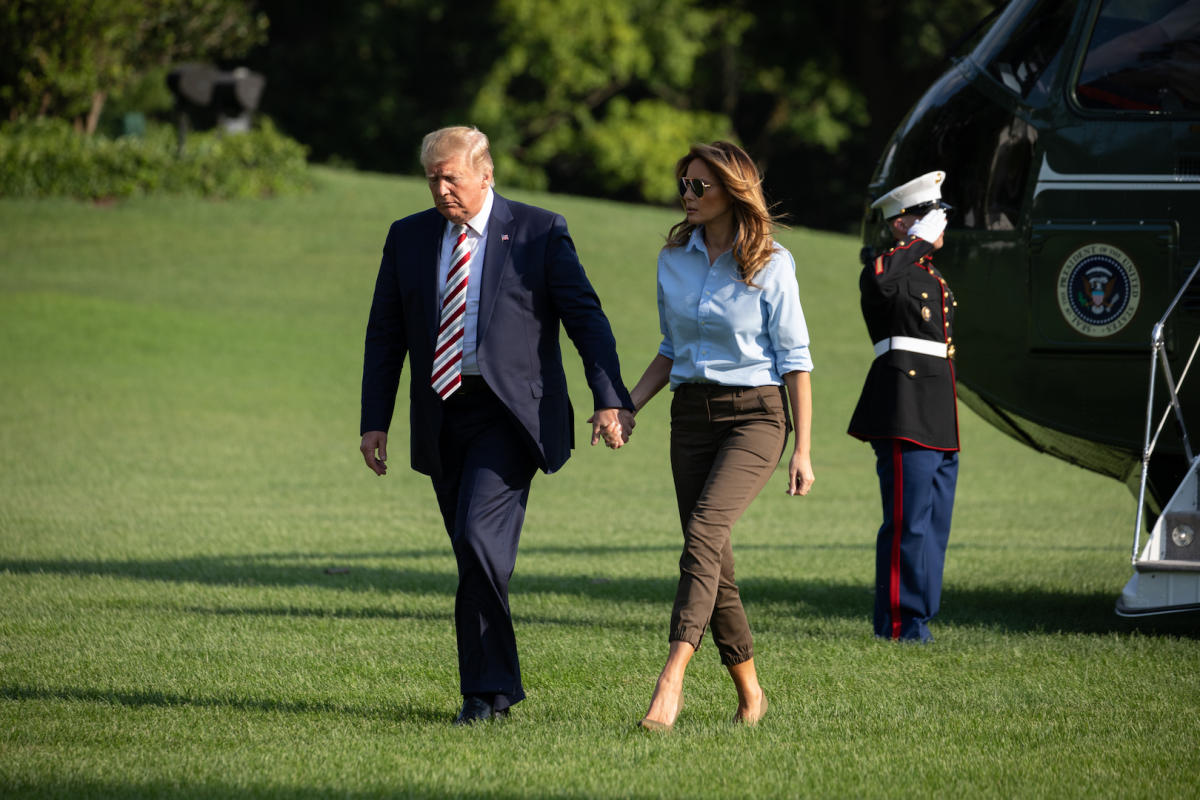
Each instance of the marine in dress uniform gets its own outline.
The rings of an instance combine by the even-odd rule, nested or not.
[[[874,625],[875,634],[882,638],[927,642],[933,640],[927,624],[939,609],[944,561],[949,537],[958,466],[959,443],[954,368],[953,319],[956,303],[947,282],[933,265],[932,254],[942,246],[947,206],[940,201],[944,171],[927,173],[884,194],[871,207],[880,209],[897,243],[865,265],[860,276],[861,308],[875,354],[847,432],[873,445],[882,500],[883,522],[877,537]]]

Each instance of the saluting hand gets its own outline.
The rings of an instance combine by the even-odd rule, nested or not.
[[[908,234],[922,239],[932,244],[936,244],[938,240],[942,235],[947,225],[947,219],[946,212],[940,208],[935,208],[924,215],[909,228]]]

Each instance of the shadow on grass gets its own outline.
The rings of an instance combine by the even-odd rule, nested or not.
[[[287,701],[234,697],[185,695],[156,691],[111,690],[73,687],[47,688],[8,685],[0,687],[0,699],[18,701],[60,701],[94,703],[135,708],[216,708],[265,713],[354,715],[367,719],[386,721],[429,723],[448,722],[451,718],[447,709],[366,707],[315,701]]]
[[[506,791],[489,788],[472,791],[456,786],[452,788],[435,787],[417,783],[405,783],[400,779],[393,785],[377,786],[359,791],[348,790],[340,786],[281,786],[275,782],[248,786],[245,782],[227,783],[216,781],[185,783],[181,780],[125,782],[57,776],[49,781],[14,777],[7,781],[3,791],[6,800],[22,798],[77,798],[81,797],[122,798],[140,797],[225,800],[238,797],[285,798],[296,800],[322,800],[334,796],[348,800],[385,797],[398,798],[428,798],[432,800],[459,798],[466,800],[523,800],[529,797],[528,793],[514,790]]]
[[[453,600],[448,600],[441,612],[416,611],[379,607],[303,607],[292,605],[285,606],[209,607],[192,606],[182,610],[194,614],[235,617],[284,617],[353,620],[401,620],[425,622],[434,621],[453,625]],[[633,620],[618,620],[602,614],[578,614],[574,616],[553,616],[523,613],[518,609],[513,610],[513,618],[517,626],[528,625],[544,625],[564,627],[575,627],[591,630],[603,628],[639,632],[656,631],[662,627],[660,620],[652,624]]]
[[[0,574],[57,574],[244,587],[307,587],[339,591],[454,596],[457,578],[448,548],[351,555],[296,553],[191,557],[161,560],[0,559]],[[1113,609],[1117,593],[1057,591],[1025,588],[951,587],[945,589],[939,623],[989,627],[1010,632],[1125,633],[1136,630],[1149,634],[1197,636],[1197,614],[1132,621],[1115,616]],[[868,625],[872,607],[871,585],[800,577],[759,579],[749,575],[738,582],[747,606],[770,605],[772,613],[756,625],[766,630],[772,615],[863,620]],[[570,596],[622,605],[637,603],[660,607],[665,618],[675,593],[676,575],[656,577],[607,577],[595,574],[546,574],[519,570],[512,583],[512,596],[547,594]],[[448,602],[445,615],[388,608],[266,606],[248,607],[188,608],[195,613],[398,619],[449,619],[451,606]],[[518,599],[515,617],[519,622],[571,625],[610,625],[643,629],[644,624],[576,616],[542,617],[521,615]],[[595,555],[676,549],[656,546],[593,548]],[[446,569],[404,567],[402,561],[441,557]],[[330,574],[325,570],[334,564],[347,571]],[[388,560],[398,562],[387,566],[370,562]],[[575,548],[562,551],[579,554]]]

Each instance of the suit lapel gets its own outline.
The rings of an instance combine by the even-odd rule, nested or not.
[[[485,340],[489,322],[494,308],[502,275],[509,262],[509,254],[514,234],[513,227],[513,217],[508,201],[494,193],[493,207],[487,228],[487,243],[484,256],[483,279],[480,289],[476,339],[477,350]]]
[[[433,208],[427,212],[427,219],[422,221],[422,229],[412,246],[412,263],[418,274],[421,303],[425,310],[430,323],[427,328],[431,353],[435,349],[440,318],[438,277],[440,250],[444,230],[445,218]]]

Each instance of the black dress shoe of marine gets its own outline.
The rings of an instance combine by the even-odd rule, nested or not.
[[[495,715],[491,704],[478,697],[472,696],[465,696],[461,712],[454,721],[453,725],[470,725],[476,722],[492,719]]]

